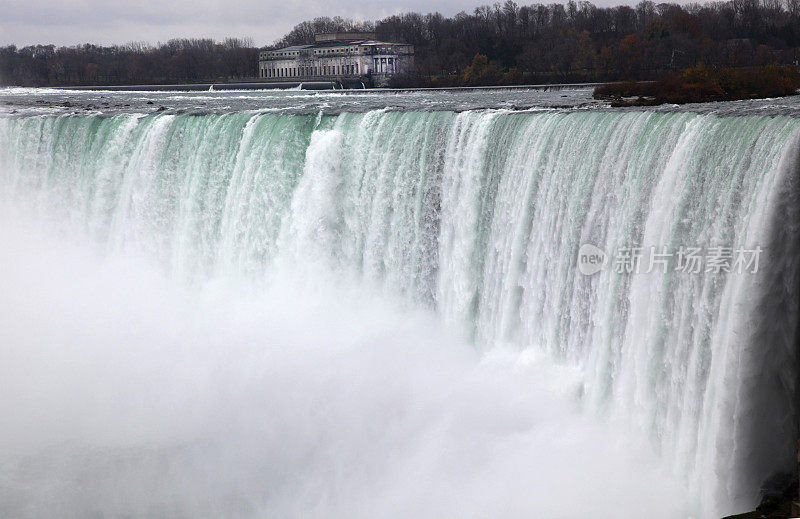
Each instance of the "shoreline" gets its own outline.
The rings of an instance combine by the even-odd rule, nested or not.
[[[420,91],[424,92],[435,91],[451,91],[455,92],[493,90],[533,90],[566,89],[570,88],[583,89],[593,88],[603,83],[564,83],[513,85],[483,86],[378,88],[334,88],[334,82],[315,82],[261,82],[215,83],[176,84],[162,85],[115,85],[26,87],[85,91],[224,91],[247,90],[327,90],[345,93],[376,93],[409,92]]]

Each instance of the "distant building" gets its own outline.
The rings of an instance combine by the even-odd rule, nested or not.
[[[282,81],[338,81],[343,83],[358,81],[368,82],[376,87],[386,85],[391,77],[397,74],[410,73],[413,69],[414,50],[412,45],[394,42],[386,42],[376,41],[374,33],[350,33],[315,34],[315,44],[293,46],[280,49],[261,51],[259,55],[259,77],[263,79]]]

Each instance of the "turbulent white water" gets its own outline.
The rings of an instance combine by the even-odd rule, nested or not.
[[[797,373],[800,120],[790,117],[723,117],[685,113],[615,112],[378,112],[320,116],[259,114],[77,116],[0,118],[0,188],[7,205],[3,278],[4,416],[21,415],[2,427],[7,438],[0,508],[35,517],[65,502],[74,515],[129,513],[134,515],[461,516],[717,516],[754,506],[765,478],[791,469],[797,432]],[[618,249],[638,246],[763,248],[758,273],[684,272],[618,273],[613,264]],[[578,248],[588,242],[607,252],[611,263],[592,277],[577,272]],[[92,254],[21,229],[32,220],[94,246]],[[661,482],[666,469],[677,483]]]

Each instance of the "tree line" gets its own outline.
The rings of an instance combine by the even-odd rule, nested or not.
[[[209,39],[176,39],[154,46],[140,42],[129,43],[124,45],[102,46],[88,44],[79,46],[59,47],[52,45],[35,45],[18,48],[12,45],[0,48],[0,84],[24,86],[109,85],[188,83],[250,78],[256,76],[258,53],[251,38],[228,38],[220,42]]]
[[[414,78],[401,78],[402,82],[433,86],[543,82],[654,79],[667,71],[683,69],[700,63],[712,67],[759,67],[784,64],[797,65],[800,60],[800,0],[737,0],[681,5],[644,0],[634,6],[598,7],[587,1],[520,6],[511,0],[480,7],[469,14],[463,12],[449,18],[437,13],[426,14],[410,13],[388,17],[377,22],[360,24],[339,19],[320,18],[299,24],[280,41],[278,45],[309,43],[318,30],[374,30],[379,39],[414,44],[416,52]]]
[[[711,67],[755,67],[784,64],[797,65],[800,60],[800,0],[735,0],[683,5],[642,1],[634,6],[598,7],[587,1],[521,6],[509,0],[448,17],[438,14],[407,13],[372,22],[358,22],[341,18],[318,18],[301,23],[269,48],[313,42],[316,33],[351,30],[376,32],[378,39],[414,44],[416,53],[414,74],[396,81],[409,85],[505,84],[536,82],[597,81],[656,78],[666,71],[681,69],[701,63]],[[0,48],[0,82],[17,85],[116,84],[192,82],[255,77],[258,51],[249,39],[231,39],[219,43],[209,39],[181,39],[154,46],[135,44],[107,47],[92,45],[57,48],[51,45]]]

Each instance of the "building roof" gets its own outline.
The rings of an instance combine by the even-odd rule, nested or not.
[[[334,41],[343,41],[366,40],[375,39],[375,32],[364,32],[342,31],[344,32],[325,33],[315,34],[315,43]]]
[[[333,47],[353,45],[408,45],[408,44],[397,42],[388,42],[373,40],[338,40],[334,41],[329,41],[319,42],[312,44],[296,45],[283,48],[266,50],[269,52],[277,52],[296,51],[306,49],[324,48]]]

